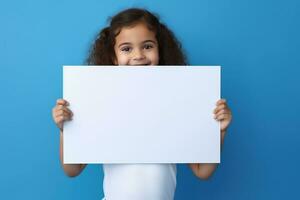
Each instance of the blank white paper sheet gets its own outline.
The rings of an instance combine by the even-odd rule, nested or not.
[[[220,97],[220,66],[63,66],[63,98],[70,103],[69,107],[74,114],[73,120],[64,123],[63,141],[64,155],[64,163],[191,163],[220,163],[220,123],[215,120],[213,112]]]

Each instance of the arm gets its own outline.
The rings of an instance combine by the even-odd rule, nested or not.
[[[226,133],[226,129],[227,129],[230,123],[232,118],[231,111],[227,105],[226,100],[222,99],[217,102],[217,107],[214,111],[215,117],[216,120],[221,122],[221,150],[224,142],[224,138]],[[190,163],[189,166],[195,175],[199,178],[206,180],[212,175],[218,166],[218,163]]]
[[[216,169],[218,167],[219,163],[192,163],[188,164],[192,171],[193,171],[194,175],[201,179],[206,180],[208,180],[212,175]],[[221,150],[224,142],[224,137],[224,136],[226,132],[227,131],[220,132],[223,137],[221,137]]]
[[[52,111],[52,113],[54,121],[60,130],[60,158],[61,166],[62,166],[65,173],[67,175],[70,177],[74,177],[80,174],[82,171],[86,166],[86,164],[64,164],[63,161],[63,125],[64,121],[71,120],[72,120],[73,113],[66,107],[70,104],[68,102],[63,99],[59,99],[56,104]]]
[[[63,132],[61,129],[60,134],[60,161],[64,171],[66,175],[68,175],[70,177],[75,177],[79,175],[83,170],[86,166],[86,164],[64,164],[63,161]]]

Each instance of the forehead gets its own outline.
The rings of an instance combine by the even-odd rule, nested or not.
[[[120,32],[116,37],[116,44],[122,43],[125,42],[129,42],[133,43],[137,42],[141,42],[145,40],[152,40],[156,41],[155,34],[155,32],[151,30],[143,23],[139,23],[135,25],[128,27],[123,27]]]

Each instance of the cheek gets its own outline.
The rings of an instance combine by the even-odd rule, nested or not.
[[[157,50],[149,52],[148,56],[147,56],[150,61],[151,59],[151,64],[154,65],[158,65],[159,61],[159,54]]]
[[[117,61],[116,65],[127,65],[129,61],[128,57],[125,55],[121,55],[119,54],[115,56],[117,57],[116,60],[117,58],[116,63]]]

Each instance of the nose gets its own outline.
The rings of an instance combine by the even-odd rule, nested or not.
[[[138,49],[136,51],[135,49],[134,56],[134,60],[138,61],[141,60],[145,59],[145,56],[142,50]]]

